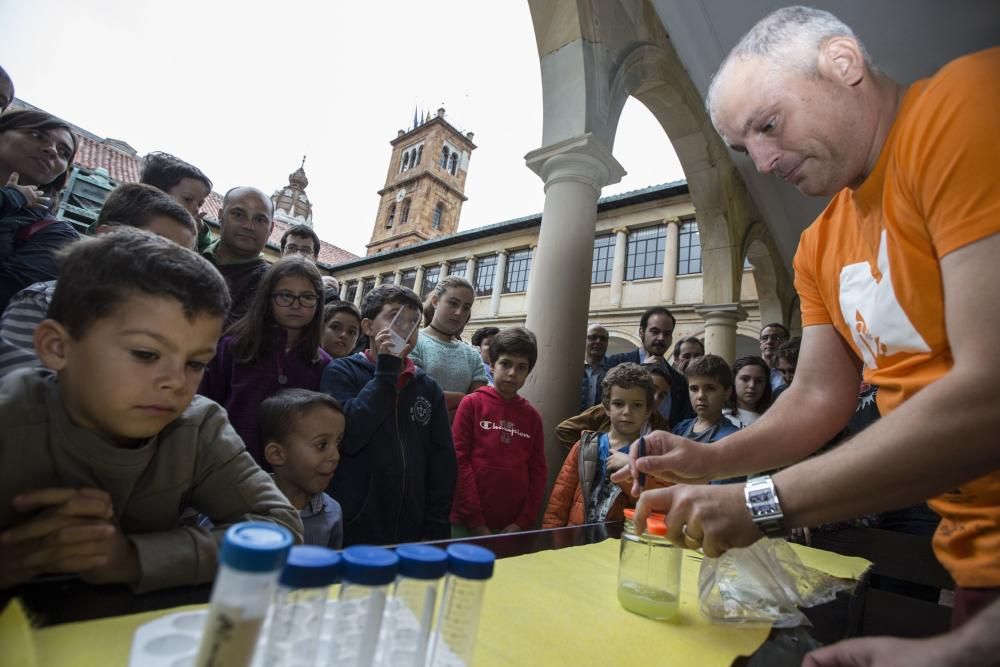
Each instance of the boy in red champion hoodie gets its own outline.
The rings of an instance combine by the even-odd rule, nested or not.
[[[537,360],[537,343],[534,334],[521,326],[500,330],[489,348],[494,385],[479,388],[461,400],[453,422],[452,431],[458,465],[458,477],[450,519],[453,537],[524,531],[533,526],[540,511],[547,477],[542,419],[528,401],[517,395]]]

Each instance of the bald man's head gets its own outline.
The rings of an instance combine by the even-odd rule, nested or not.
[[[267,195],[257,188],[246,186],[240,186],[231,189],[225,194],[220,215],[220,234],[219,251],[220,259],[226,262],[243,261],[257,257],[263,250],[273,228],[273,203]]]

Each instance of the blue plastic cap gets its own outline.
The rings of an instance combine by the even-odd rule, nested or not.
[[[281,585],[291,588],[314,588],[327,587],[334,583],[339,572],[341,557],[331,549],[319,546],[303,545],[292,547],[279,581]]]
[[[225,566],[244,572],[276,572],[280,570],[286,559],[293,542],[292,534],[285,528],[277,524],[260,522],[244,522],[233,525],[226,531],[220,556],[220,562]]]
[[[449,545],[447,551],[449,562],[449,571],[453,574],[464,578],[482,580],[492,577],[495,559],[494,553],[489,550],[479,546],[461,543]]]
[[[355,545],[347,548],[341,552],[341,577],[345,583],[349,583],[373,586],[386,585],[393,582],[397,574],[399,558],[391,550],[374,546]]]
[[[448,569],[448,557],[445,551],[437,547],[426,545],[408,544],[396,547],[396,553],[399,558],[399,575],[407,577],[428,580],[438,579],[444,576]]]

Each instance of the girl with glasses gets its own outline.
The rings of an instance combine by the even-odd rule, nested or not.
[[[300,256],[284,257],[272,265],[262,277],[249,311],[231,326],[219,343],[216,355],[206,372],[198,392],[223,406],[228,412],[230,421],[257,463],[266,468],[263,452],[266,443],[259,441],[257,418],[258,408],[263,400],[283,389],[296,388],[318,391],[323,370],[332,359],[321,347],[323,332],[323,287],[320,273],[313,263]]]

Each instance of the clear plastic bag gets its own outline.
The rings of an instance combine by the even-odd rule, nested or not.
[[[807,608],[833,600],[839,591],[851,591],[857,582],[832,576],[803,564],[785,540],[764,538],[747,548],[731,549],[719,558],[704,558],[699,575],[699,603],[702,614],[714,622],[739,624],[752,623],[768,623],[779,629],[811,624],[799,608]]]

